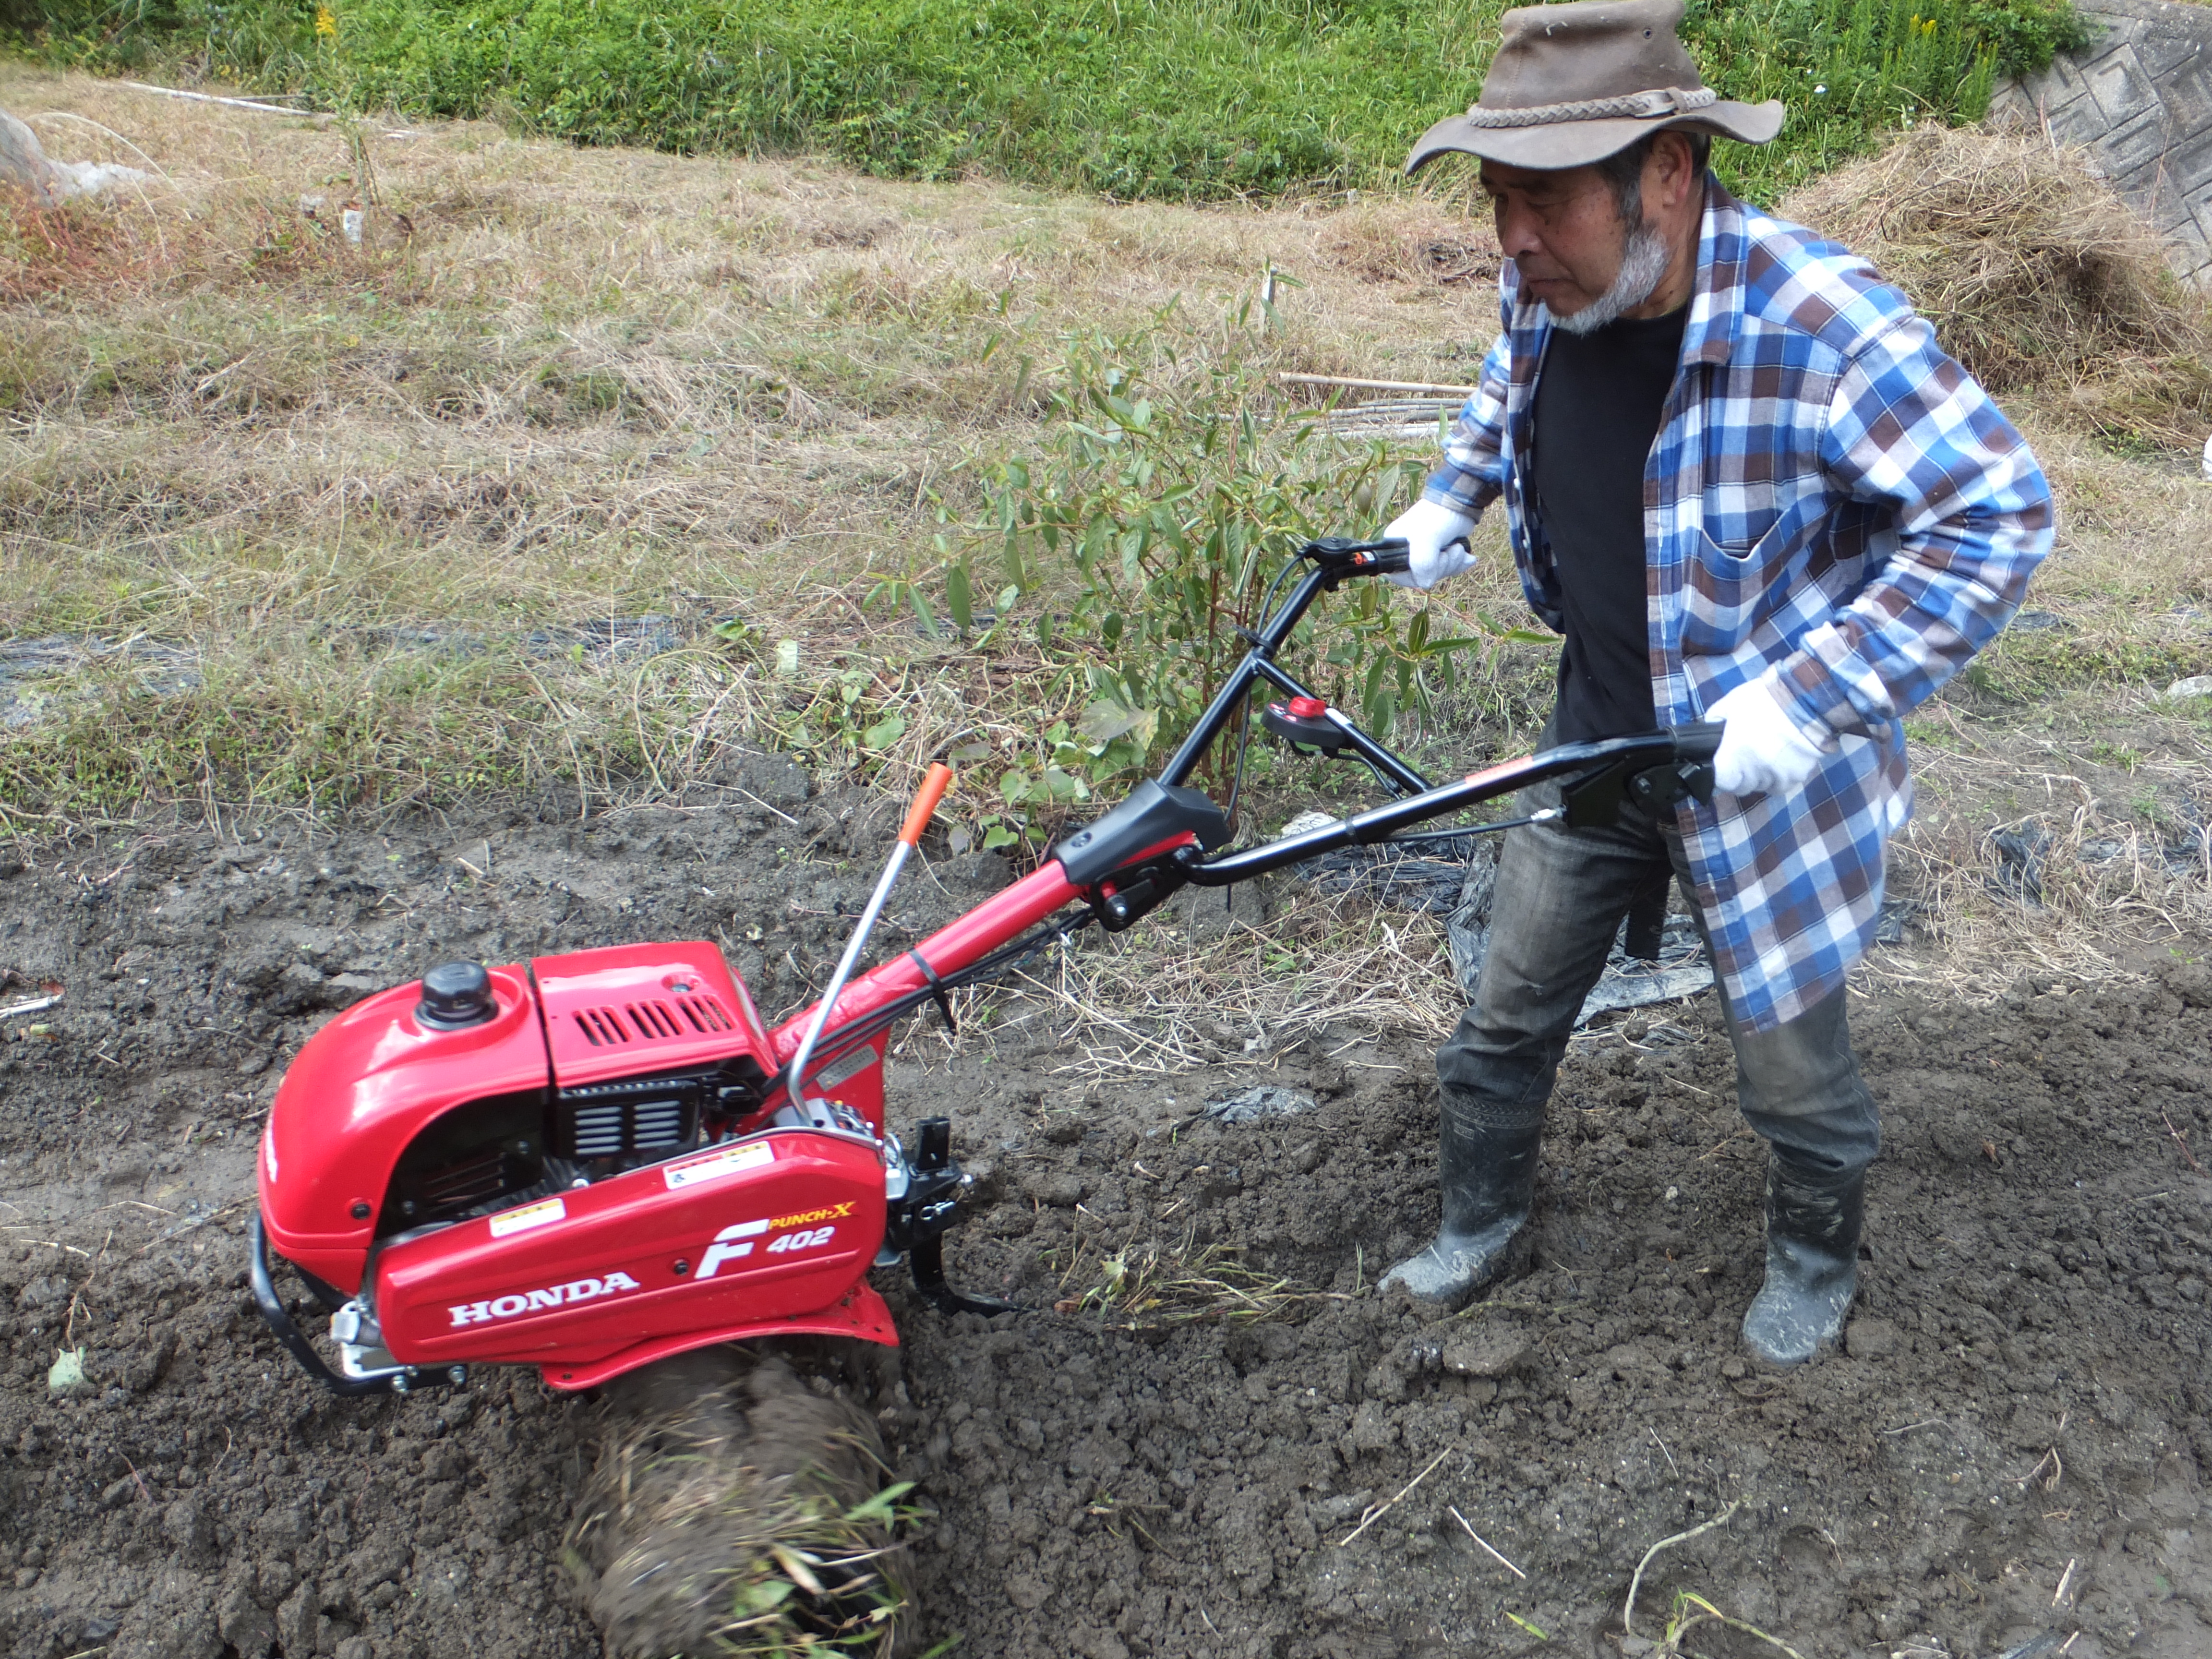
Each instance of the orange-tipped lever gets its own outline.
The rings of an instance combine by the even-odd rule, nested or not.
[[[805,1070],[837,1000],[844,989],[906,860],[917,844],[953,777],[952,769],[941,762],[932,765],[915,799],[888,861],[787,1072],[786,1097],[794,1104],[804,1104],[803,1085]]]

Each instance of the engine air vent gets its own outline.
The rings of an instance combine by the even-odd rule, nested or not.
[[[624,1079],[561,1092],[553,1115],[553,1149],[557,1156],[583,1161],[665,1154],[691,1144],[699,1134],[703,1089],[696,1078],[651,1079]]]
[[[459,1162],[423,1175],[421,1185],[422,1197],[436,1210],[472,1206],[500,1195],[505,1190],[507,1156],[501,1150],[493,1149],[475,1158]]]
[[[613,1048],[633,1042],[672,1039],[694,1035],[708,1035],[734,1030],[736,1023],[714,997],[696,993],[663,1000],[659,999],[576,1010],[574,1018],[586,1041],[594,1048]]]

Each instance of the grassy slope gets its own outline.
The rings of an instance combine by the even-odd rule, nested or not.
[[[0,385],[10,433],[0,461],[0,634],[147,641],[164,649],[0,683],[15,699],[0,740],[0,801],[17,830],[195,797],[286,805],[441,798],[571,779],[599,798],[681,793],[732,742],[797,742],[821,768],[884,765],[895,784],[957,727],[1012,758],[1043,723],[1014,661],[919,639],[908,619],[860,606],[871,577],[929,549],[938,501],[957,515],[975,505],[963,461],[1026,449],[1038,435],[1021,363],[1045,374],[1063,329],[1141,322],[1177,297],[1199,336],[1273,264],[1305,284],[1282,291],[1262,362],[1286,368],[1463,382],[1494,329],[1487,285],[1446,279],[1483,256],[1480,225],[1405,199],[1332,212],[1125,207],[999,186],[890,185],[821,164],[702,161],[515,139],[488,125],[435,126],[368,140],[386,203],[358,252],[301,218],[298,198],[350,189],[348,143],[330,125],[159,100],[88,79],[0,71],[0,99],[72,159],[103,152],[71,111],[119,134],[168,175],[143,199],[9,222]],[[1932,869],[1973,872],[1990,812],[2048,814],[2066,834],[2178,833],[2203,799],[2204,720],[2147,696],[2174,672],[2212,670],[2212,633],[2174,606],[2212,606],[2212,493],[2164,465],[2117,459],[2024,409],[2064,501],[2061,545],[2032,600],[2069,626],[2008,640],[1957,693],[1915,722],[1937,783],[1922,821]],[[1547,653],[1500,645],[1460,703],[1462,751],[1502,750],[1542,694]],[[734,644],[694,629],[680,650],[599,651],[593,624],[648,613],[744,624]],[[1444,622],[1522,616],[1495,523],[1480,574],[1438,599]],[[970,768],[955,810],[970,820],[990,809],[990,764]],[[862,733],[895,711],[908,728],[869,756]],[[200,676],[198,690],[156,696],[179,661]],[[779,672],[775,641],[796,641],[797,672]]]
[[[1450,9],[1420,0],[599,0],[586,8],[556,0],[341,0],[320,11],[270,0],[167,0],[117,19],[105,7],[65,0],[46,8],[58,55],[106,64],[182,58],[191,70],[246,76],[263,86],[310,89],[325,104],[472,118],[504,112],[532,129],[589,141],[695,151],[831,153],[880,176],[948,178],[975,168],[1132,198],[1193,199],[1385,185],[1422,129],[1475,97],[1506,0]],[[2039,65],[2069,26],[2063,0],[1698,0],[1685,28],[1715,84],[1744,100],[1786,99],[1795,117],[1779,144],[1724,158],[1731,184],[1763,200],[1914,118],[1978,117],[1996,66]]]

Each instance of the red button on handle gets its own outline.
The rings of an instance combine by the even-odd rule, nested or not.
[[[1301,696],[1291,698],[1287,709],[1292,717],[1304,720],[1319,719],[1326,715],[1328,708],[1324,701],[1317,697]]]

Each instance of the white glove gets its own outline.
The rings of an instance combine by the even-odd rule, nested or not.
[[[1784,705],[1773,670],[1723,696],[1707,713],[1707,720],[1724,723],[1725,729],[1714,761],[1717,788],[1734,795],[1794,792],[1811,779],[1821,763],[1822,750],[1807,737]]]
[[[1393,520],[1384,532],[1385,538],[1402,538],[1409,544],[1410,569],[1406,572],[1391,574],[1388,579],[1395,586],[1426,592],[1441,581],[1471,568],[1475,562],[1466,540],[1476,526],[1477,520],[1423,497]]]

